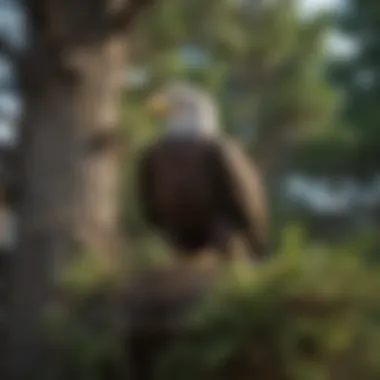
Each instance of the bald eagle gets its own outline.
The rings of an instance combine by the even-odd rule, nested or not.
[[[254,259],[265,256],[267,239],[267,216],[266,199],[259,172],[235,141],[220,136],[220,131],[217,108],[211,96],[201,89],[184,83],[175,83],[165,87],[150,99],[149,108],[164,117],[163,133],[156,140],[142,149],[137,166],[138,179],[137,183],[139,200],[143,215],[149,223],[163,233],[174,246],[185,254],[193,254],[207,248],[215,249],[227,257],[231,256],[231,239],[238,233],[245,238]]]

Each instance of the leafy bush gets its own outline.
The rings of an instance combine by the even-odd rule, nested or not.
[[[380,375],[380,364],[377,357],[380,347],[380,297],[379,293],[380,277],[378,268],[370,268],[356,255],[347,251],[333,252],[317,247],[307,250],[303,247],[297,231],[288,231],[282,250],[277,257],[267,263],[251,269],[235,266],[221,276],[215,289],[188,320],[190,334],[174,344],[158,363],[157,379],[190,379],[232,379],[349,380],[377,379]]]

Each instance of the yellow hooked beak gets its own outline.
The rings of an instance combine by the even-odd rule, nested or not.
[[[158,93],[153,95],[148,99],[147,104],[147,108],[150,113],[156,116],[162,117],[168,115],[171,109],[171,103],[167,96],[161,93]]]

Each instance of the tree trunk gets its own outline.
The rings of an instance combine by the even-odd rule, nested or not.
[[[54,296],[54,284],[56,271],[73,252],[80,247],[109,262],[116,259],[118,236],[118,159],[109,137],[116,133],[118,128],[118,98],[122,88],[125,65],[125,40],[122,34],[80,51],[82,69],[78,71],[80,80],[70,83],[60,80],[51,80],[40,92],[25,92],[25,108],[22,128],[25,132],[23,137],[24,195],[21,207],[20,244],[15,255],[13,266],[13,289],[10,313],[10,339],[9,356],[10,372],[7,379],[23,379],[36,376],[36,367],[48,363],[45,337],[39,325],[45,306]]]
[[[84,0],[78,1],[56,0],[23,0],[22,5],[26,12],[27,32],[27,44],[24,51],[19,50],[0,37],[0,53],[9,57],[18,71],[24,106],[21,128],[20,148],[22,181],[20,197],[17,206],[19,219],[18,244],[12,263],[7,355],[8,373],[0,377],[10,380],[28,379],[32,377],[43,378],[36,370],[40,364],[42,368],[51,366],[45,333],[40,324],[46,306],[56,296],[55,281],[57,271],[76,250],[83,249],[108,263],[117,261],[118,243],[118,159],[115,149],[118,126],[118,98],[122,88],[126,57],[126,35],[128,27],[139,11],[150,0]],[[57,368],[55,372],[48,374],[48,378],[56,380],[62,372]]]

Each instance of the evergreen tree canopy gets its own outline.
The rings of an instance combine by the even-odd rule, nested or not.
[[[188,79],[199,82],[208,88],[220,101],[226,129],[250,144],[263,144],[275,140],[274,135],[278,135],[281,141],[293,136],[294,126],[298,132],[307,132],[327,121],[331,113],[334,97],[324,78],[324,54],[323,43],[329,20],[323,15],[307,21],[300,20],[295,0],[234,2],[228,0],[191,2],[169,0],[154,7],[149,15],[142,20],[136,31],[134,38],[136,48],[134,52],[135,64],[145,69],[149,76],[148,89],[174,78]]]
[[[378,168],[380,160],[378,145],[380,141],[380,111],[378,104],[380,97],[380,3],[372,0],[348,0],[347,5],[337,18],[339,28],[357,43],[357,51],[354,57],[332,63],[331,76],[335,84],[339,86],[344,96],[344,103],[342,111],[342,121],[347,131],[351,133],[355,142],[350,155],[351,159],[350,164],[355,174],[364,170],[369,174]]]

